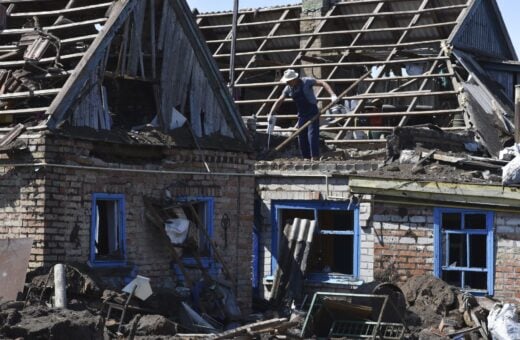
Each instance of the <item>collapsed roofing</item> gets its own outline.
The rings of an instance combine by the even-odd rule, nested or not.
[[[329,112],[326,122],[322,121],[322,139],[331,147],[361,147],[364,143],[384,147],[385,137],[396,127],[423,124],[435,124],[445,131],[472,131],[490,156],[497,156],[500,149],[509,143],[513,131],[512,126],[514,87],[520,66],[495,1],[447,0],[365,0],[333,2],[326,10],[321,11],[324,1],[304,2],[304,4],[243,11],[239,12],[236,45],[235,101],[242,116],[257,118],[257,132],[266,132],[266,118],[272,104],[279,96],[284,86],[278,81],[286,68],[299,68],[300,73],[324,79],[335,88],[335,93],[341,93],[368,72],[368,76],[343,97],[346,110],[342,112]],[[229,63],[231,52],[232,12],[199,14],[196,20],[225,79],[229,81]],[[292,101],[286,101],[278,116],[280,134],[295,131],[296,110]],[[331,100],[321,90],[316,94],[323,107]]]
[[[93,131],[138,130],[145,126],[167,132],[175,128],[177,119],[188,121],[192,134],[200,139],[217,134],[244,145],[247,141],[245,129],[206,46],[202,43],[193,20],[189,20],[190,10],[184,2],[161,0],[148,2],[139,0],[109,1],[82,0],[18,1],[13,0],[0,3],[0,102],[0,122],[3,132],[9,131],[13,123],[22,123],[34,130],[58,129],[64,127],[89,128]]]

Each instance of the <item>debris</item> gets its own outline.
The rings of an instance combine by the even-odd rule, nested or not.
[[[128,285],[123,288],[123,292],[127,293],[132,294],[143,301],[149,298],[153,293],[150,285],[149,278],[138,275]]]
[[[132,325],[136,324],[135,335],[140,336],[169,336],[177,334],[178,330],[178,325],[172,321],[160,315],[144,315],[142,316],[138,315],[128,324]]]
[[[517,309],[515,304],[495,304],[489,315],[488,320],[488,324],[489,330],[494,340],[501,340],[520,339],[520,324],[518,321]]]
[[[62,264],[56,264],[53,269],[54,269],[54,306],[57,308],[63,309],[67,307],[66,283],[66,279],[65,266]]]
[[[399,315],[399,312],[391,301],[388,295],[363,294],[351,293],[331,293],[317,292],[314,296],[301,331],[301,336],[306,338],[314,336],[319,337],[371,337],[375,338],[378,334],[382,339],[400,339],[404,335],[407,328],[405,324],[401,323],[383,322],[383,316],[388,309]],[[383,301],[380,305],[374,303],[375,300]]]
[[[7,312],[11,319],[0,327],[0,338],[48,339],[73,339],[78,340],[103,339],[103,317],[94,315],[88,311],[76,311],[67,309],[53,309],[43,306],[30,306],[17,313],[1,310],[2,316]]]
[[[0,240],[0,266],[1,270],[0,281],[0,301],[16,300],[18,293],[23,291],[25,279],[29,261],[33,240],[32,238],[22,238],[18,239],[4,239]]]
[[[287,329],[288,325],[293,325],[293,323],[287,324],[288,320],[287,318],[279,318],[259,322],[242,326],[232,330],[217,334],[213,339],[219,340],[228,339],[232,339],[237,337],[241,335],[258,335],[264,333],[269,333],[279,328],[283,329]]]
[[[291,305],[293,299],[300,300],[303,287],[303,279],[307,266],[307,261],[312,243],[314,232],[316,228],[316,221],[312,221],[305,219],[295,218],[292,224],[287,224],[284,230],[284,236],[281,240],[281,244],[279,257],[279,261],[272,287],[270,299],[274,304],[278,304],[285,298],[287,298],[286,305]]]
[[[511,161],[506,165],[503,167],[502,172],[503,170],[502,177],[502,184],[504,185],[508,185],[519,184],[520,182],[520,157],[518,156]]]

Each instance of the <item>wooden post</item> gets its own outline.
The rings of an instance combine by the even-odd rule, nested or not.
[[[516,85],[515,88],[515,143],[520,143],[520,85]]]

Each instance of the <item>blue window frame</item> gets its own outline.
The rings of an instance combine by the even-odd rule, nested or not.
[[[123,194],[92,193],[91,234],[89,262],[91,266],[120,266],[126,264],[125,229],[125,198]]]
[[[346,279],[359,276],[360,243],[359,238],[359,206],[346,202],[314,201],[273,201],[271,210],[272,230],[272,256],[271,269],[274,274],[278,265],[277,258],[279,250],[279,241],[286,223],[290,223],[296,217],[304,219],[317,220],[317,227],[308,261],[308,268],[307,279],[325,282],[341,283]]]
[[[451,284],[473,293],[494,294],[494,230],[493,226],[494,214],[488,211],[467,210],[459,209],[435,208],[434,213],[434,223],[435,233],[434,246],[435,250],[434,265],[434,274],[438,277]]]
[[[212,251],[210,244],[214,229],[214,197],[207,197],[189,196],[187,197],[178,197],[176,201],[183,202],[190,202],[195,209],[202,223],[202,228],[206,228],[207,233],[210,239],[206,237],[205,233],[201,232],[196,228],[190,228],[189,236],[194,237],[197,242],[201,263],[212,275],[216,275],[219,268],[218,268],[213,260]],[[183,262],[185,266],[196,266],[197,264],[195,258],[187,256],[183,256]],[[195,223],[195,219],[189,209],[183,209],[187,219]],[[182,273],[176,268],[177,273],[179,278],[182,278]]]

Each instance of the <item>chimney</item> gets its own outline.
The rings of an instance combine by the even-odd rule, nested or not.
[[[302,18],[315,17],[321,17],[325,15],[330,8],[330,0],[302,0],[302,9],[301,16]],[[317,36],[315,37],[305,36],[300,38],[300,48],[313,48],[325,46],[324,40],[329,38],[322,36]],[[304,20],[300,22],[300,33],[302,34],[315,32],[316,27],[320,25],[321,20],[317,19],[318,20]],[[307,69],[303,68],[301,73],[318,78],[322,78],[322,73],[321,68]],[[304,54],[310,57],[320,55],[320,51],[310,51]],[[310,38],[312,42],[310,45],[306,45]],[[302,61],[303,66],[307,62],[303,60]],[[310,63],[317,63],[314,61],[307,61]]]

